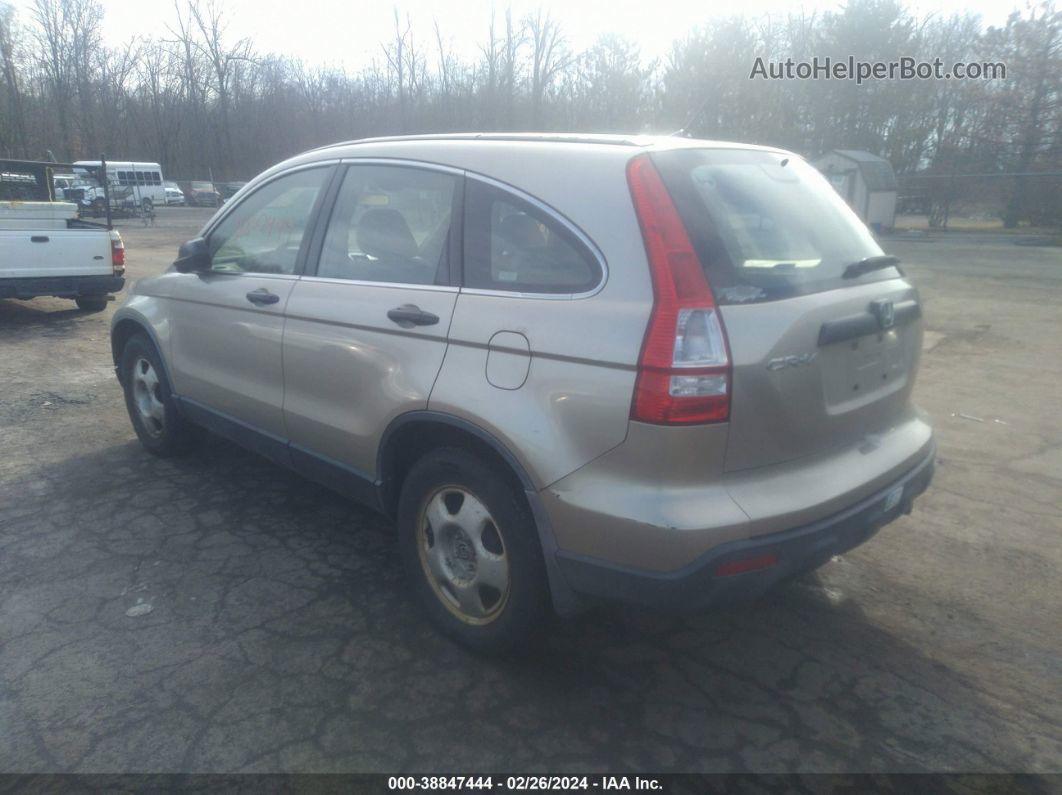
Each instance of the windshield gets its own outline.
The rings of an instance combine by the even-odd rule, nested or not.
[[[883,253],[866,227],[817,170],[798,157],[766,151],[681,149],[655,153],[652,157],[676,205],[720,303],[740,303],[784,298],[841,287],[857,282],[895,278],[899,273],[893,266],[870,272],[856,279],[841,279],[847,265]]]

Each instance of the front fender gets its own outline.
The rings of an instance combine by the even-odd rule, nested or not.
[[[111,321],[111,338],[112,360],[117,368],[125,342],[135,333],[142,332],[149,336],[159,353],[166,377],[172,389],[176,390],[176,385],[169,363],[171,325],[158,299],[153,297],[139,294],[132,290],[125,302],[114,314]]]

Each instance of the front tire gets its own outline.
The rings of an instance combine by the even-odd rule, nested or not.
[[[413,467],[403,483],[398,512],[399,541],[409,579],[433,624],[445,634],[476,653],[501,654],[529,642],[543,629],[551,613],[545,571],[534,522],[519,492],[479,458],[460,448],[443,448],[427,454]]]
[[[169,457],[183,453],[195,447],[202,439],[203,431],[187,421],[177,409],[160,356],[151,340],[145,334],[134,334],[123,349],[119,364],[126,405],[134,429],[141,443],[150,453],[162,457]]]

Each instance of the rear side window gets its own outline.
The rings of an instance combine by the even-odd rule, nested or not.
[[[533,204],[498,188],[470,179],[466,186],[465,217],[464,287],[528,293],[574,294],[590,290],[598,284],[602,275],[598,261],[583,243],[561,222]]]
[[[778,299],[839,288],[851,284],[894,278],[899,274],[894,266],[870,272],[856,279],[841,278],[847,265],[883,253],[869,231],[818,171],[801,159],[779,153],[745,150],[680,149],[656,153],[651,156],[678,210],[720,304]]]
[[[453,175],[419,168],[373,165],[352,165],[348,169],[339,192],[324,241],[317,273],[321,277],[365,281],[410,284],[447,283],[447,254],[454,200],[458,179]]]

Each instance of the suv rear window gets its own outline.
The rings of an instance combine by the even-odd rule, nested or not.
[[[677,149],[652,154],[652,158],[678,209],[720,304],[729,304],[779,299],[828,290],[856,283],[895,278],[899,272],[893,267],[871,271],[855,279],[841,278],[847,265],[883,253],[868,230],[818,171],[796,156],[753,150]]]

